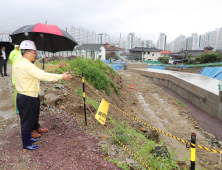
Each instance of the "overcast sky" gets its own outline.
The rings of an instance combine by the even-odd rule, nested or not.
[[[222,27],[222,0],[77,0],[1,0],[1,18],[0,31],[3,32],[7,31],[12,32],[22,26],[46,22],[51,25],[55,25],[64,30],[69,26],[81,27],[90,31],[95,31],[97,34],[105,32],[109,34],[111,38],[118,38],[120,33],[125,37],[131,32],[135,32],[136,36],[145,39],[150,39],[156,42],[161,31],[167,35],[167,41],[170,42],[180,35],[189,36],[193,33],[203,34],[208,31],[212,31],[216,28]]]

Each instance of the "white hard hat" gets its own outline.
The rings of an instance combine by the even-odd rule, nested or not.
[[[20,47],[21,50],[29,49],[30,50],[37,50],[34,42],[29,40],[25,40],[21,42]]]

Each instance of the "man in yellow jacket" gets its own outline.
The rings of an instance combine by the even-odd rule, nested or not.
[[[15,49],[10,53],[9,58],[9,59],[12,64],[12,70],[14,66],[17,62],[18,62],[20,58],[22,58],[21,50],[19,49],[19,45],[15,45]],[[51,64],[46,64],[44,70],[47,71],[53,71],[61,67],[64,67],[68,65],[64,62],[63,62],[60,64],[55,65]],[[34,63],[38,68],[43,69],[43,64],[37,61],[34,61]],[[13,72],[12,74],[12,84],[15,85],[15,81],[13,76]]]
[[[12,70],[14,66],[17,62],[18,62],[20,58],[22,58],[21,50],[19,49],[19,45],[15,45],[15,49],[12,51],[11,52],[9,56],[9,59],[12,64]],[[53,71],[61,67],[64,67],[68,65],[64,62],[63,62],[60,64],[55,65],[51,64],[46,64],[44,70],[47,71]],[[15,106],[16,113],[19,114],[18,108],[17,107],[16,100],[17,92],[15,88],[13,95],[14,102]],[[43,69],[43,64],[37,61],[34,61],[34,63],[38,68]],[[13,75],[13,71],[12,73],[12,84],[15,85],[15,81]],[[35,133],[31,134],[36,136],[33,137],[40,137]]]
[[[17,96],[17,101],[21,125],[22,139],[23,146],[23,150],[36,150],[40,148],[40,147],[31,143],[38,141],[39,139],[32,140],[31,136],[31,132],[39,128],[35,126],[38,120],[39,109],[40,105],[40,100],[38,95],[40,90],[40,80],[45,81],[52,81],[65,80],[69,80],[73,77],[70,75],[68,75],[68,72],[61,74],[53,74],[47,73],[43,70],[42,70],[35,66],[32,62],[36,60],[37,56],[36,45],[35,47],[34,41],[26,40],[21,43],[20,48],[22,51],[22,57],[14,66],[13,70],[13,74],[15,81],[15,86],[18,93]]]

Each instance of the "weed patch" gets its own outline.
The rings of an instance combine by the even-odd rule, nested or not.
[[[86,103],[91,104],[94,108],[98,110],[98,106],[99,108],[97,101],[96,101],[91,98],[86,96]],[[83,92],[81,88],[79,87],[78,86],[77,90],[74,91],[77,95],[83,99]]]
[[[177,103],[182,107],[185,108],[185,104],[181,103],[180,100],[176,99]]]
[[[122,121],[118,124],[116,120],[113,120],[110,116],[109,120],[111,124],[116,125],[113,127],[115,127],[112,131],[112,132],[120,142],[128,148],[132,150],[138,158],[139,158],[147,165],[152,169],[167,170],[175,169],[180,169],[180,168],[177,164],[177,162],[170,158],[169,158],[162,156],[157,156],[155,152],[155,145],[162,146],[163,144],[161,140],[158,144],[151,140],[146,138],[145,136],[136,130],[127,125]],[[117,143],[113,137],[109,140],[115,144],[119,144],[118,141]],[[172,158],[176,154],[174,153],[168,149],[169,152]],[[138,161],[137,168],[142,168],[142,166]],[[126,165],[119,165],[124,167],[126,169]],[[117,164],[118,166],[118,162],[114,161]]]
[[[56,70],[57,73],[61,73],[66,72],[69,70],[71,70],[77,75],[82,75],[82,71],[84,74],[84,76],[86,80],[99,90],[102,89],[106,91],[107,95],[111,95],[111,91],[110,86],[112,86],[116,94],[119,95],[119,93],[118,89],[115,85],[114,83],[109,76],[111,76],[114,78],[116,75],[115,71],[110,67],[106,64],[100,60],[98,60],[84,59],[83,57],[79,57],[70,61],[66,61],[67,65],[67,67],[63,67]],[[61,60],[60,62],[54,61],[53,61],[49,63],[56,64],[61,63]]]

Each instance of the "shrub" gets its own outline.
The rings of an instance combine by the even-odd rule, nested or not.
[[[63,67],[56,70],[57,73],[61,73],[66,72],[71,69],[76,75],[82,75],[82,72],[84,72],[84,76],[86,80],[99,90],[102,89],[106,91],[107,95],[111,95],[111,91],[110,86],[112,86],[116,94],[119,95],[119,93],[118,89],[115,85],[114,83],[109,76],[115,77],[117,75],[116,74],[113,68],[110,67],[106,64],[100,60],[98,60],[84,59],[83,57],[79,57],[75,59],[70,61],[66,61],[67,63],[67,67]],[[59,63],[55,61],[49,63],[55,64]]]
[[[159,57],[158,60],[159,61],[164,64],[168,64],[169,62],[169,58],[171,57]]]

